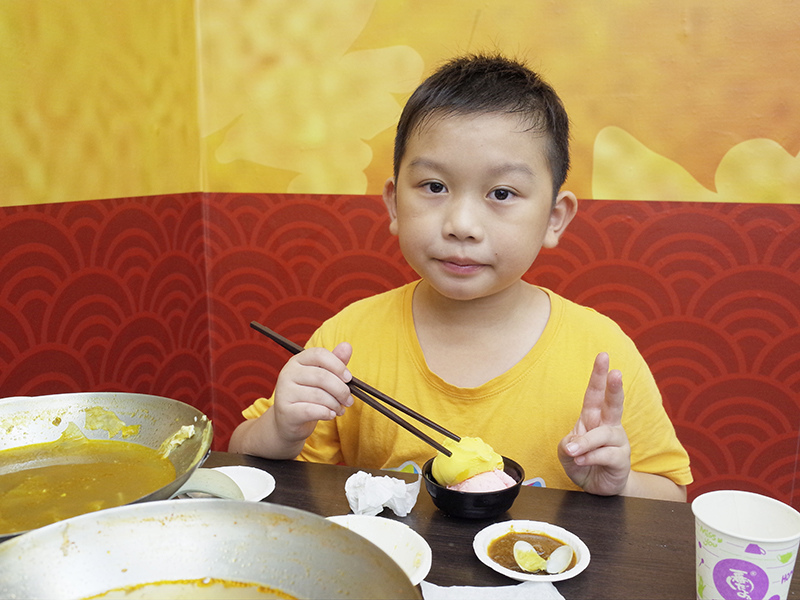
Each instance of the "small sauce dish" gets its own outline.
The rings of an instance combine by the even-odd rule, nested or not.
[[[473,542],[473,550],[480,561],[495,571],[518,581],[547,581],[552,582],[570,579],[585,570],[590,561],[590,551],[584,542],[577,536],[571,532],[558,526],[544,522],[523,520],[510,520],[490,525],[477,533]],[[522,573],[504,567],[493,560],[489,555],[489,546],[495,540],[511,532],[540,534],[558,540],[571,547],[575,555],[575,565],[560,573]]]

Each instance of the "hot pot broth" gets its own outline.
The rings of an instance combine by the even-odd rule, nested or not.
[[[149,447],[125,441],[87,439],[74,424],[70,424],[58,440],[18,447],[0,451],[0,532],[12,533],[25,531],[84,513],[126,504],[157,490],[175,479],[176,471],[171,461],[158,451]]]
[[[197,600],[205,599],[214,600],[221,598],[228,600],[295,600],[295,596],[289,595],[279,590],[266,586],[254,583],[243,583],[213,578],[207,578],[200,580],[187,580],[158,582],[117,588],[98,595],[89,597],[85,600],[113,600],[117,599],[132,600],[160,600],[166,598],[174,600],[186,599]]]

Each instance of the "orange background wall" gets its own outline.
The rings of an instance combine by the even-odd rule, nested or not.
[[[316,2],[265,0],[110,1],[6,0],[0,11],[0,397],[74,391],[134,391],[169,396],[197,405],[216,421],[215,447],[223,450],[244,406],[269,391],[286,356],[247,327],[258,319],[302,344],[321,320],[355,299],[398,285],[414,276],[402,259],[376,194],[389,171],[392,126],[409,92],[438,61],[460,51],[498,48],[526,58],[560,89],[574,122],[575,168],[568,183],[584,200],[561,246],[538,259],[528,278],[612,316],[634,339],[651,365],[681,439],[690,451],[696,480],[689,495],[724,486],[762,491],[800,507],[800,242],[800,105],[796,104],[800,51],[797,8],[790,2],[768,1],[753,15],[750,3],[617,3],[556,9],[547,1],[485,3],[343,0],[332,13]]]

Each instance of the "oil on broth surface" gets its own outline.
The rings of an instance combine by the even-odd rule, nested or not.
[[[85,600],[113,600],[118,598],[128,600],[161,600],[165,598],[176,600],[185,599],[197,600],[204,599],[215,600],[222,598],[229,600],[294,600],[295,597],[270,587],[253,583],[243,583],[213,578],[209,578],[202,580],[187,580],[158,582],[124,587],[111,590],[96,596],[91,597]]]
[[[112,440],[91,440],[86,438],[75,425],[71,424],[59,440],[0,451],[0,532],[5,534],[25,531],[81,514],[129,503],[162,487],[175,479],[176,471],[171,462],[154,449],[134,443]]]

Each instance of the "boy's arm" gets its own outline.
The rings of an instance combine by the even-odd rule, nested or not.
[[[609,358],[605,352],[596,357],[580,416],[573,430],[560,441],[558,448],[559,457],[567,475],[578,485],[588,492],[600,495],[627,495],[681,501],[686,501],[686,489],[663,476],[631,470],[631,450],[627,435],[621,423],[624,400],[621,374],[618,370],[609,371]]]
[[[621,493],[621,495],[686,502],[687,498],[686,486],[678,485],[668,478],[660,475],[649,473],[639,472],[631,470],[625,489]]]
[[[294,440],[284,440],[275,422],[273,409],[270,408],[258,418],[246,420],[238,425],[231,436],[229,443],[229,452],[251,455],[274,459],[294,459],[300,454],[306,439]]]
[[[329,420],[343,414],[345,409],[353,403],[347,383],[352,377],[346,367],[352,354],[352,348],[348,343],[341,343],[331,352],[322,348],[310,348],[292,357],[280,372],[276,384],[273,406],[256,419],[245,421],[236,428],[229,443],[229,451],[249,454],[275,459],[289,459],[297,457],[319,420]]]

